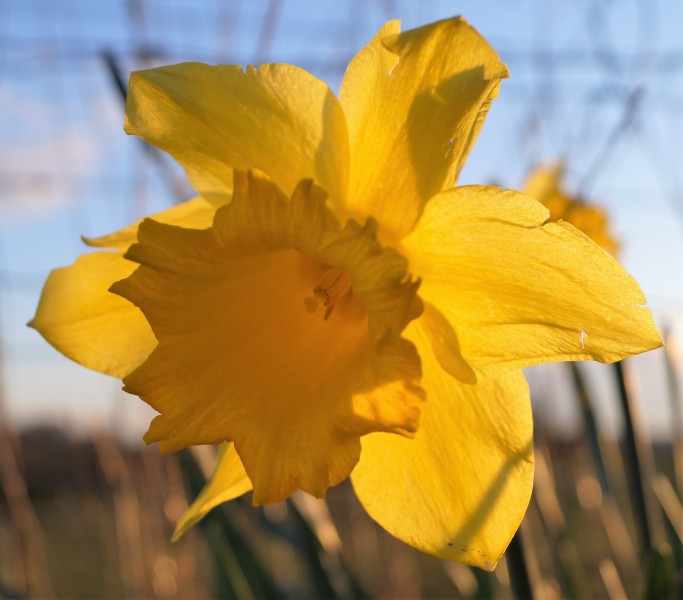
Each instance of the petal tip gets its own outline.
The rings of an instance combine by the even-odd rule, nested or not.
[[[87,235],[81,235],[80,238],[82,242],[86,245],[90,247],[101,247],[103,246],[97,242],[99,238],[86,236]]]
[[[171,538],[171,542],[174,543],[178,542],[184,535],[199,519],[187,519],[183,516],[178,523],[177,523]]]

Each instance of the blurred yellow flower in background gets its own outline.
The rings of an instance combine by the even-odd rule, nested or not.
[[[548,208],[551,220],[556,221],[561,219],[570,223],[590,237],[596,243],[614,256],[618,255],[619,243],[610,229],[608,217],[604,210],[595,204],[587,202],[580,197],[569,194],[561,184],[565,169],[561,163],[547,165],[539,165],[531,171],[524,186],[524,192],[538,200]]]
[[[398,22],[388,22],[348,66],[338,98],[324,83],[292,65],[274,64],[246,68],[188,63],[133,73],[127,105],[125,130],[168,152],[182,165],[199,197],[114,234],[86,242],[109,250],[84,255],[73,265],[50,274],[32,325],[54,346],[82,365],[123,378],[126,388],[159,411],[144,439],[170,452],[190,445],[223,443],[214,476],[175,530],[178,536],[216,505],[253,489],[253,503],[278,502],[299,488],[317,496],[349,476],[367,512],[391,533],[424,552],[492,570],[519,525],[530,498],[533,475],[533,436],[528,387],[519,368],[545,361],[592,359],[609,362],[660,346],[660,338],[638,285],[613,258],[567,223],[547,223],[548,211],[527,195],[486,186],[453,187],[507,70],[485,40],[460,17],[401,33]]]

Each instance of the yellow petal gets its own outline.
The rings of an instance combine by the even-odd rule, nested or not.
[[[29,325],[38,330],[45,339],[57,349],[71,359],[91,369],[118,377],[123,377],[141,364],[155,347],[156,341],[151,329],[141,311],[128,301],[107,291],[113,283],[130,275],[137,267],[136,263],[125,260],[121,252],[97,252],[80,256],[73,265],[52,271],[43,289],[36,315]]]
[[[393,535],[423,552],[492,570],[505,550],[522,519],[531,495],[533,476],[532,418],[528,388],[521,371],[514,371],[495,379],[472,385],[460,383],[441,368],[432,352],[420,320],[408,327],[407,335],[417,346],[423,364],[423,385],[427,393],[427,400],[423,406],[420,428],[413,440],[377,432],[362,438],[361,459],[352,474],[353,485],[361,502],[372,518]]]
[[[549,361],[590,359],[611,362],[661,346],[661,339],[639,286],[615,260],[576,229],[564,222],[544,224],[549,212],[538,202],[519,193],[490,187],[473,186],[453,189],[437,195],[427,206],[417,227],[404,241],[404,247],[411,261],[411,270],[422,277],[420,296],[436,310],[425,325],[433,339],[438,356],[451,348],[450,356],[440,364],[452,374],[460,379],[468,364],[477,376],[492,376],[509,369]],[[466,364],[457,369],[453,365],[464,360]]]
[[[401,33],[398,21],[388,22],[370,43],[350,63],[341,86],[340,97],[347,118],[351,156],[348,209],[351,214],[373,215],[389,230],[399,237],[411,229],[425,204],[436,193],[454,184],[480,129],[492,99],[496,97],[500,80],[507,76],[507,69],[484,39],[461,18],[454,18]]]
[[[182,226],[193,229],[203,229],[211,226],[216,209],[215,205],[200,197],[179,204],[149,216],[158,222]],[[93,238],[83,237],[84,242],[91,247],[108,248],[115,248],[124,251],[136,241],[138,228],[143,218],[126,227],[113,233]]]
[[[126,110],[125,130],[171,154],[183,167],[196,191],[211,201],[224,201],[232,186],[232,169],[260,169],[268,174],[289,195],[301,179],[312,178],[327,191],[334,202],[340,202],[346,191],[348,154],[346,126],[342,110],[335,96],[325,84],[299,68],[281,63],[242,68],[236,65],[209,66],[197,63],[185,63],[136,72],[131,78]]]
[[[415,285],[406,276],[407,262],[393,250],[382,248],[376,238],[376,226],[350,222],[342,229],[325,204],[325,194],[308,180],[301,183],[289,199],[269,180],[260,175],[236,176],[234,200],[217,211],[212,229],[197,231],[146,221],[139,227],[139,241],[126,255],[141,264],[136,273],[111,288],[142,308],[160,343],[146,362],[125,379],[126,390],[139,396],[162,414],[154,420],[144,440],[157,441],[165,452],[191,445],[233,441],[254,487],[254,503],[277,502],[299,488],[319,496],[349,475],[359,456],[361,435],[378,429],[411,436],[417,428],[421,400],[419,358],[412,344],[397,334],[419,312]]]
[[[224,443],[219,448],[216,467],[211,477],[199,495],[177,523],[173,536],[173,541],[177,541],[185,532],[197,523],[213,508],[224,502],[237,498],[252,489],[252,485],[236,452],[233,444]]]
[[[140,220],[116,232],[96,238],[83,238],[87,244],[94,247],[113,248],[121,252],[99,252],[81,256],[74,265],[53,271],[46,282],[35,317],[29,324],[38,330],[48,342],[71,359],[89,368],[118,377],[124,377],[144,361],[157,343],[149,325],[139,309],[127,301],[109,292],[109,288],[113,283],[130,275],[138,265],[123,258],[123,253],[136,239]],[[211,225],[216,207],[204,199],[199,197],[155,214],[154,218],[163,223],[180,224],[189,228],[205,228]]]

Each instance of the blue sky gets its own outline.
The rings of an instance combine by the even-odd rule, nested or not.
[[[89,372],[63,358],[24,324],[33,316],[42,283],[50,269],[70,263],[84,250],[78,236],[105,233],[173,202],[168,173],[177,181],[181,197],[192,194],[169,160],[162,169],[144,154],[139,143],[122,132],[123,108],[101,54],[111,52],[124,73],[136,68],[188,60],[216,63],[292,62],[307,69],[337,89],[346,63],[388,18],[402,18],[404,29],[456,14],[463,14],[499,52],[511,70],[459,182],[496,184],[519,189],[529,168],[538,161],[565,159],[568,185],[607,207],[623,245],[622,262],[642,286],[658,319],[681,332],[683,309],[683,145],[683,4],[667,0],[645,1],[474,0],[457,2],[408,0],[143,1],[29,0],[0,3],[0,308],[6,404],[10,418],[21,424],[47,419],[77,427],[114,423],[134,437],[143,431],[151,412],[138,400],[120,393],[120,382]],[[641,361],[646,382],[661,380],[661,362],[655,357]],[[661,428],[666,426],[666,410],[658,393],[651,419]]]

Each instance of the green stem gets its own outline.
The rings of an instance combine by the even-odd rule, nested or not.
[[[619,401],[625,424],[625,457],[627,466],[626,471],[636,519],[636,524],[639,530],[643,555],[650,555],[653,549],[653,541],[652,532],[645,489],[645,481],[643,473],[641,452],[639,448],[639,437],[637,429],[639,424],[634,413],[633,401],[628,391],[625,374],[622,362],[615,362],[613,367],[617,385]]]
[[[200,522],[199,527],[206,529],[213,526],[214,530],[209,538],[215,542],[215,530],[221,531],[229,551],[224,548],[217,548],[216,552],[222,557],[226,557],[235,561],[236,565],[244,576],[255,597],[276,600],[284,597],[276,584],[257,556],[245,536],[241,534],[229,514],[227,505],[222,505],[213,510]],[[204,476],[191,453],[185,450],[178,453],[179,462],[187,480],[191,496],[196,497],[207,482]],[[234,568],[232,564],[224,564],[226,575],[229,579]],[[221,561],[217,562],[218,567]]]
[[[531,600],[533,597],[532,589],[525,557],[524,552],[521,530],[517,530],[505,554],[513,595],[516,600]]]
[[[570,362],[569,365],[579,401],[589,443],[592,457],[595,464],[596,472],[602,490],[604,494],[612,495],[611,488],[600,442],[599,432],[597,423],[583,375],[580,370],[579,366],[574,362]]]

